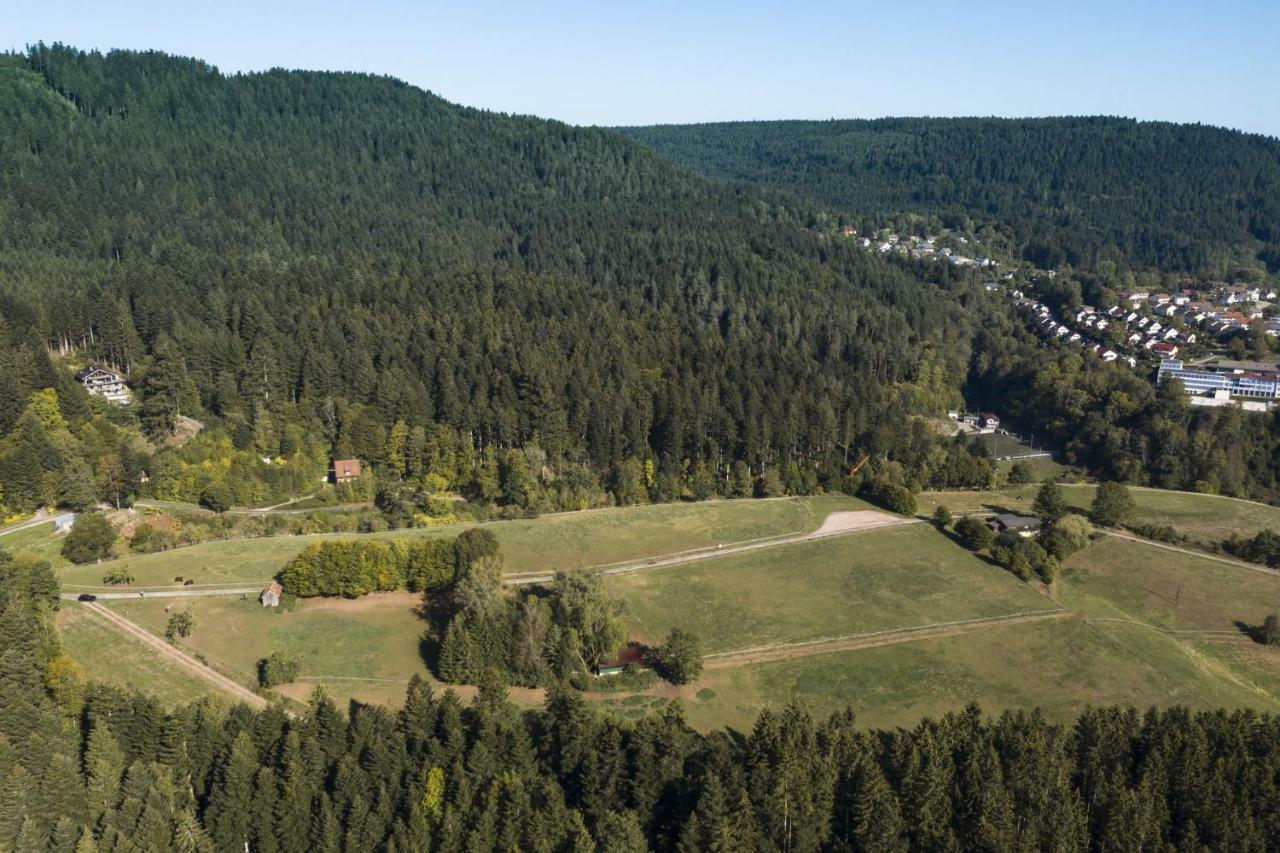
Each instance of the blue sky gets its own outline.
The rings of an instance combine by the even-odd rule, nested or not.
[[[1214,124],[1280,136],[1280,4],[1278,0],[1018,2],[762,2],[597,0],[593,2],[412,2],[401,0],[285,2],[230,0],[212,3],[65,0],[58,3],[23,3],[0,16],[0,48],[19,48],[36,41],[60,41],[84,48],[151,48],[200,57],[228,72],[276,67],[353,70],[390,74],[464,104],[590,124],[638,124],[739,119],[861,117],[892,115],[1027,115],[1106,114]]]

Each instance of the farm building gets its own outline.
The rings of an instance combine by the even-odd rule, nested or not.
[[[278,607],[283,590],[281,585],[277,582],[272,581],[267,587],[265,587],[260,595],[260,601],[263,607]]]
[[[997,533],[1012,531],[1024,537],[1032,536],[1040,530],[1041,522],[1038,518],[1024,516],[1008,513],[996,514],[986,522],[990,528]]]

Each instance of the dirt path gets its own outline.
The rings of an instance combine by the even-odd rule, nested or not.
[[[1063,608],[1049,610],[1031,611],[992,617],[986,617],[844,636],[768,646],[712,654],[703,658],[706,669],[720,669],[758,663],[786,660],[823,654],[884,646],[913,641],[961,634],[992,627],[1067,617],[1071,612]]]
[[[873,510],[831,512],[816,530],[805,533],[785,534],[780,536],[727,546],[720,546],[663,557],[643,559],[601,569],[602,575],[613,575],[644,571],[815,540],[824,538],[901,525],[921,523],[921,519],[907,518]],[[503,578],[506,585],[515,586],[550,582],[554,576],[551,572],[525,575],[513,575]]]
[[[1132,542],[1179,553],[1235,567],[1273,576],[1280,575],[1280,571],[1264,566],[1245,562],[1197,550],[1168,544],[1128,534],[1108,530],[1102,532],[1106,535]]]
[[[157,637],[131,621],[103,606],[95,603],[85,603],[83,606],[107,621],[119,630],[146,644],[161,655],[190,673],[211,683],[222,691],[260,710],[269,706],[268,701],[240,684],[202,664],[197,660]]]

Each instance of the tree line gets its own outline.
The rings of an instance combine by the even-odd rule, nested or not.
[[[373,540],[325,540],[310,544],[288,561],[279,574],[281,585],[286,592],[302,598],[321,596],[357,597],[378,591],[410,590],[416,592],[428,592],[450,587],[463,569],[483,557],[496,557],[499,553],[497,542],[490,531],[474,528],[462,532],[458,536],[417,539]]]

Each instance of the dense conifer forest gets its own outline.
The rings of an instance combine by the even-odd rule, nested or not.
[[[607,492],[645,500],[762,488],[765,473],[795,492],[835,483],[855,447],[883,449],[926,478],[931,436],[905,427],[909,414],[952,404],[967,367],[969,326],[955,296],[808,227],[809,214],[698,176],[612,132],[461,108],[393,80],[348,74],[273,72],[227,77],[201,62],[148,53],[83,54],[68,48],[40,46],[0,61],[0,341],[0,433],[13,433],[34,392],[52,386],[68,419],[80,424],[96,413],[54,362],[98,361],[127,370],[141,427],[153,439],[165,437],[180,413],[220,424],[236,452],[286,454],[314,446],[414,477],[436,474],[444,485],[492,500],[528,502],[521,478],[548,485],[544,506],[593,506]],[[42,471],[16,472],[34,456],[13,451],[15,509],[36,505]],[[48,444],[29,424],[13,443]]]
[[[871,219],[911,211],[934,215],[953,225],[976,222],[1007,230],[1016,249],[1040,267],[1095,266],[1103,260],[1169,271],[1219,274],[1258,258],[1273,272],[1280,271],[1280,140],[1211,127],[1099,117],[1033,119],[970,118],[744,122],[626,128],[624,132],[682,163],[702,172],[821,200],[835,210]]]

